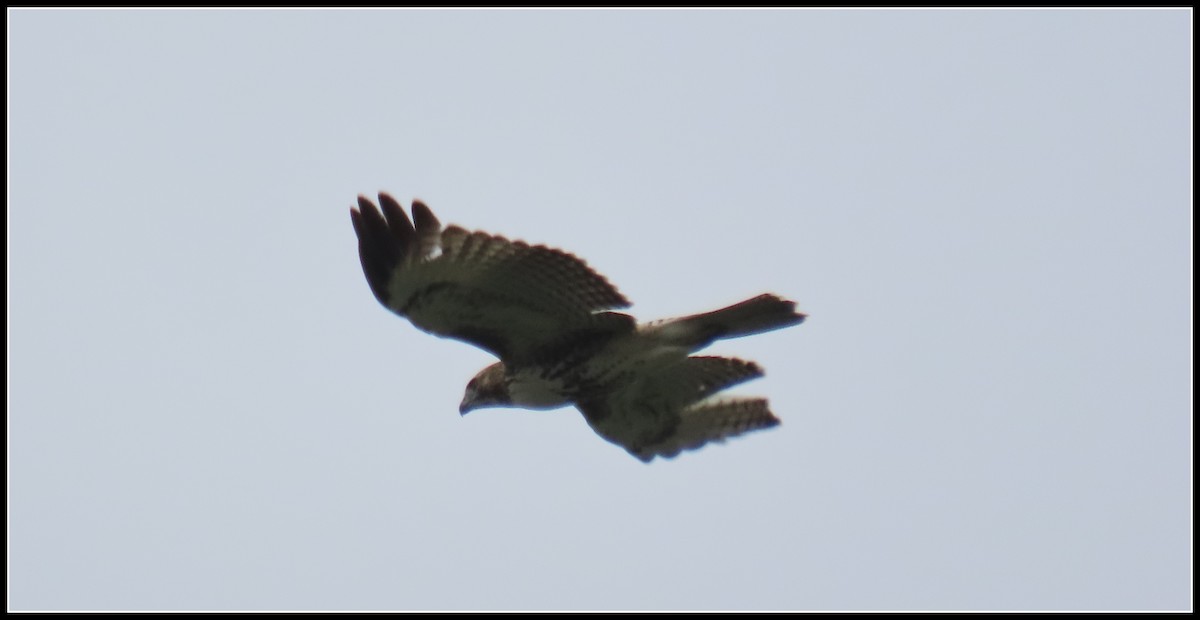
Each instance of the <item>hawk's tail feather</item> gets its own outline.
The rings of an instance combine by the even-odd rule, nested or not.
[[[649,328],[656,331],[662,338],[696,349],[706,346],[715,340],[753,335],[802,323],[807,315],[796,311],[794,302],[783,299],[773,294],[763,294],[736,304],[710,312],[650,323]]]
[[[714,311],[688,318],[699,320],[717,332],[713,338],[732,338],[756,334],[798,324],[805,320],[806,315],[795,310],[795,302],[785,300],[773,294],[763,294],[745,301]]]
[[[726,398],[704,400],[683,410],[679,424],[670,436],[658,443],[642,446],[632,451],[637,458],[648,462],[655,456],[670,458],[678,455],[681,451],[697,449],[710,442],[722,443],[725,439],[753,431],[779,426],[782,422],[770,411],[767,400],[763,398]]]

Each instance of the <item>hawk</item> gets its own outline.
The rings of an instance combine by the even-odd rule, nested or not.
[[[574,404],[597,434],[646,462],[755,430],[773,427],[780,423],[762,398],[717,397],[720,391],[764,374],[756,363],[733,358],[691,355],[717,340],[752,335],[802,323],[806,315],[795,310],[795,303],[767,293],[712,312],[642,323],[616,310],[631,304],[609,281],[569,252],[452,226],[443,227],[424,202],[413,200],[411,220],[394,198],[381,192],[378,206],[362,195],[351,212],[362,268],[371,290],[380,303],[428,333],[471,343],[495,355],[500,360],[478,372],[466,387],[459,414],[486,407],[556,408]]]

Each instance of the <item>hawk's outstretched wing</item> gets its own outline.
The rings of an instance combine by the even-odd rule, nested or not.
[[[495,354],[511,366],[561,354],[561,348],[592,334],[600,336],[634,330],[634,320],[626,314],[605,311],[629,306],[629,302],[608,281],[576,257],[563,251],[451,226],[444,229],[426,205],[419,201],[412,202],[412,221],[391,195],[379,194],[380,209],[363,195],[358,198],[358,208],[351,210],[363,271],[375,296],[385,306],[427,332],[472,343]]]
[[[769,410],[765,398],[713,398],[719,391],[763,374],[755,363],[732,358],[696,356],[685,358],[653,373],[646,373],[578,405],[591,427],[604,438],[624,448],[639,459],[648,462],[656,456],[670,458],[685,450],[698,448],[709,442],[718,441],[750,431],[777,426],[780,422]]]

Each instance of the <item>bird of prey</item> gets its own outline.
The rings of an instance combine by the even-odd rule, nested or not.
[[[756,363],[733,358],[692,355],[718,339],[746,336],[802,323],[806,315],[795,310],[795,303],[767,293],[716,311],[638,324],[630,315],[614,311],[631,305],[617,289],[580,259],[564,251],[452,226],[443,227],[428,207],[419,200],[412,201],[412,220],[393,197],[381,192],[378,206],[362,195],[351,211],[362,267],[371,290],[381,304],[430,334],[469,342],[495,355],[500,361],[483,369],[467,384],[459,413],[486,407],[556,408],[574,404],[597,434],[646,462],[755,430],[780,424],[763,398],[717,397],[719,391],[764,374]]]

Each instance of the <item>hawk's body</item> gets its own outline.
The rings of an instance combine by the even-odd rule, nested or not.
[[[414,200],[412,221],[395,199],[380,193],[380,209],[360,195],[358,208],[351,211],[364,272],[378,301],[429,333],[467,341],[495,354],[501,361],[483,370],[468,384],[460,412],[487,406],[513,406],[537,409],[576,405],[597,433],[646,461],[748,431],[778,425],[763,398],[713,398],[718,391],[763,374],[756,364],[731,358],[690,356],[715,340],[754,334],[800,323],[804,319],[791,302],[766,294],[714,312],[642,324],[617,310],[630,304],[614,287],[582,261],[565,252],[450,226],[444,229],[424,204]]]

